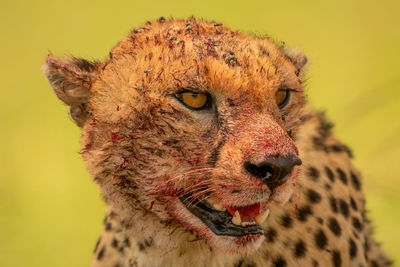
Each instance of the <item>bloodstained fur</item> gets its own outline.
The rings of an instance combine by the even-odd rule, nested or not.
[[[91,62],[75,59],[60,60],[50,55],[46,61],[45,71],[58,97],[72,107],[79,107],[79,119],[74,121],[83,129],[81,153],[94,180],[100,187],[108,208],[115,212],[124,232],[135,240],[153,240],[153,247],[159,256],[175,260],[180,257],[185,265],[195,260],[201,262],[215,258],[233,263],[243,255],[255,255],[259,252],[269,256],[256,259],[272,259],[267,247],[261,247],[264,236],[245,236],[238,238],[216,236],[178,201],[178,197],[188,196],[187,205],[193,205],[212,196],[224,206],[248,206],[260,201],[260,192],[264,200],[271,200],[271,214],[280,217],[278,205],[284,205],[290,198],[294,190],[303,190],[298,184],[297,176],[302,174],[301,169],[296,167],[287,182],[273,192],[262,186],[257,178],[253,177],[242,168],[245,161],[259,162],[273,155],[299,155],[302,159],[306,157],[309,149],[305,136],[299,129],[308,123],[308,128],[320,134],[318,149],[327,147],[334,152],[344,151],[331,136],[329,131],[318,130],[318,117],[308,108],[304,108],[305,102],[303,94],[302,69],[306,59],[302,53],[285,50],[282,46],[276,45],[267,37],[255,37],[230,30],[220,24],[192,18],[185,20],[168,20],[161,18],[155,22],[146,24],[134,30],[122,41],[115,46],[103,62]],[[199,112],[190,111],[172,96],[176,93],[187,89],[210,94],[213,98],[213,108]],[[275,93],[280,88],[291,88],[291,98],[288,106],[280,110],[275,101]],[[294,225],[289,229],[297,229],[296,212],[300,196],[297,192],[290,212]],[[218,156],[213,158],[211,152],[218,147]],[[301,148],[294,142],[292,137],[300,140]],[[129,263],[139,261],[141,257],[129,259]],[[224,257],[227,251],[231,257]],[[150,247],[145,253],[151,253]]]

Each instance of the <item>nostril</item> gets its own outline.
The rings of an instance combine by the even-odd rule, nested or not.
[[[272,189],[282,184],[286,181],[288,175],[292,170],[295,165],[301,165],[301,160],[295,155],[285,156],[281,156],[277,155],[279,156],[274,156],[258,164],[253,164],[249,162],[244,162],[244,169],[249,173],[260,180]]]
[[[267,164],[262,164],[258,166],[250,163],[246,162],[244,166],[244,167],[246,170],[247,171],[254,176],[264,181],[264,180],[268,179],[272,176],[274,175],[274,169],[270,166]]]

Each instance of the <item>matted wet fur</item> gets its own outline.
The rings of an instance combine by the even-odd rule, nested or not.
[[[178,20],[161,18],[135,29],[109,53],[103,62],[90,62],[78,58],[58,59],[51,55],[46,59],[45,72],[57,96],[70,107],[71,116],[82,130],[81,153],[94,180],[99,185],[108,209],[103,232],[98,241],[92,266],[362,266],[386,266],[391,263],[371,237],[371,225],[366,218],[360,175],[350,163],[351,151],[333,137],[330,124],[306,104],[303,83],[303,68],[308,59],[300,52],[277,46],[267,37],[258,37],[231,30],[221,24],[197,19]],[[207,96],[207,103],[201,108],[193,108],[179,97],[185,92],[192,93],[190,97]],[[276,166],[293,158],[297,159],[287,168],[287,174],[279,176],[273,183],[267,179]],[[246,217],[255,230],[246,234]],[[278,92],[286,94],[285,102],[278,102]],[[227,235],[210,228],[220,227]],[[215,218],[232,218],[223,223]],[[214,218],[206,223],[201,215],[202,211],[206,219]]]

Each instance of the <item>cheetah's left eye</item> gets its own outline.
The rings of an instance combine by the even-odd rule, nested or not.
[[[176,97],[188,107],[193,109],[198,110],[202,109],[206,107],[209,101],[209,95],[205,93],[198,93],[188,91],[175,94]]]
[[[278,90],[276,93],[275,97],[277,104],[280,107],[278,108],[282,108],[287,105],[289,99],[290,91],[288,90]]]

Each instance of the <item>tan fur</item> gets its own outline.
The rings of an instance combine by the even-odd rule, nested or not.
[[[358,184],[358,172],[351,166],[349,150],[335,139],[323,117],[304,104],[302,70],[307,61],[306,57],[297,50],[286,51],[265,37],[254,37],[230,30],[219,24],[191,18],[187,20],[169,20],[161,19],[134,30],[110,52],[109,56],[102,63],[73,60],[61,61],[50,55],[46,62],[45,71],[58,97],[71,107],[71,114],[83,131],[81,152],[90,174],[99,185],[109,210],[105,222],[105,228],[97,245],[92,266],[375,266],[387,266],[390,262],[372,239],[369,224],[365,217],[364,200]],[[215,235],[178,200],[179,192],[193,192],[194,187],[202,190],[198,197],[211,195],[224,205],[250,205],[260,201],[268,201],[271,212],[267,221],[263,224],[264,236],[240,246],[233,237]],[[288,181],[273,191],[263,187],[242,169],[244,161],[259,162],[272,155],[287,155],[298,154],[304,164],[295,168]],[[173,95],[187,89],[208,93],[212,96],[214,109],[194,111],[187,108]],[[291,88],[290,104],[280,110],[275,101],[275,94],[279,88]],[[340,230],[332,229],[332,219],[338,223]],[[317,238],[320,231],[324,233],[326,241]],[[329,177],[329,170],[334,174],[333,182]]]

